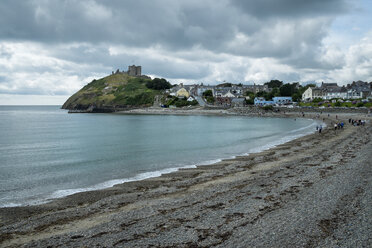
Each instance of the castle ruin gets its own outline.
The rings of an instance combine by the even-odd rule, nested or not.
[[[126,71],[120,71],[118,68],[115,72],[113,71],[112,70],[112,75],[117,74],[126,74],[130,76],[139,77],[149,79],[151,79],[151,77],[144,75],[142,75],[141,68],[142,70],[141,66],[131,65],[132,66],[128,66],[128,70]]]
[[[127,74],[130,76],[141,76],[141,66],[137,66],[133,65],[132,66],[128,66],[128,69]]]

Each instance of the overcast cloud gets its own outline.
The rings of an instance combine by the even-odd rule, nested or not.
[[[337,82],[341,85],[356,80],[372,81],[372,28],[365,23],[372,23],[370,15],[372,8],[367,0],[233,0],[211,1],[141,0],[131,1],[67,0],[63,1],[33,0],[1,0],[0,5],[0,104],[7,104],[12,94],[32,98],[43,96],[47,103],[59,103],[93,79],[107,75],[118,68],[125,70],[129,64],[142,65],[144,74],[166,78],[173,83],[199,83],[216,84],[225,80],[231,82],[262,83],[272,79],[278,79],[288,82]]]

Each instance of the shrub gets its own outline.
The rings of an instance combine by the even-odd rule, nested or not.
[[[215,102],[215,98],[213,96],[209,96],[207,97],[206,98],[207,102],[213,104]]]
[[[271,105],[266,105],[262,108],[267,111],[269,110],[273,110],[273,106]]]
[[[247,100],[246,98],[246,104],[249,105],[254,105],[254,99],[249,99]]]
[[[198,105],[198,102],[195,100],[191,101],[191,102],[186,100],[188,99],[184,98],[180,99],[176,97],[175,97],[171,99],[170,99],[166,102],[165,106],[175,105],[177,107],[182,107],[191,105],[192,106]]]
[[[198,101],[196,100],[194,100],[188,103],[193,106],[198,105]]]
[[[357,107],[363,107],[364,105],[364,103],[363,102],[359,102],[357,105]]]

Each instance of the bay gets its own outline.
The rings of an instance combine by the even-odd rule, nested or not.
[[[315,131],[316,121],[307,119],[263,118],[253,118],[241,116],[199,116],[88,114],[69,114],[58,106],[0,106],[0,207],[5,207],[38,204],[56,198],[83,191],[106,188],[118,183],[156,176],[182,168],[214,163],[223,159],[263,150]]]

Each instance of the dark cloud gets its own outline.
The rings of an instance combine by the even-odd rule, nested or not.
[[[244,54],[258,56],[263,50],[270,54],[263,53],[263,56],[282,56],[286,53],[286,49],[279,49],[269,40],[275,40],[275,37],[271,37],[270,30],[263,34],[261,30],[275,25],[269,17],[284,17],[287,25],[293,24],[285,18],[292,15],[297,17],[294,23],[300,23],[305,18],[313,18],[320,15],[329,16],[346,10],[347,2],[338,0],[318,1],[285,0],[281,1],[270,0],[250,1],[234,0],[230,1],[205,1],[201,2],[189,1],[154,0],[150,1],[141,0],[135,1],[80,1],[76,0],[52,1],[22,1],[6,0],[1,2],[0,15],[0,38],[5,39],[33,40],[43,42],[63,42],[112,43],[135,47],[161,46],[171,50],[188,49],[197,45],[214,52],[229,52],[236,53],[239,48]],[[228,44],[234,42],[238,33],[246,35],[251,40],[234,49],[228,49]],[[296,30],[297,25],[293,25],[293,35],[297,36],[291,43],[312,42],[301,34],[308,30]],[[275,33],[271,35],[288,35],[284,29],[284,33]]]
[[[249,15],[254,16],[259,19],[276,18],[299,18],[310,17],[312,18],[321,16],[338,15],[347,12],[352,6],[349,2],[342,0],[278,0],[232,0],[232,5],[240,9],[244,13]]]

